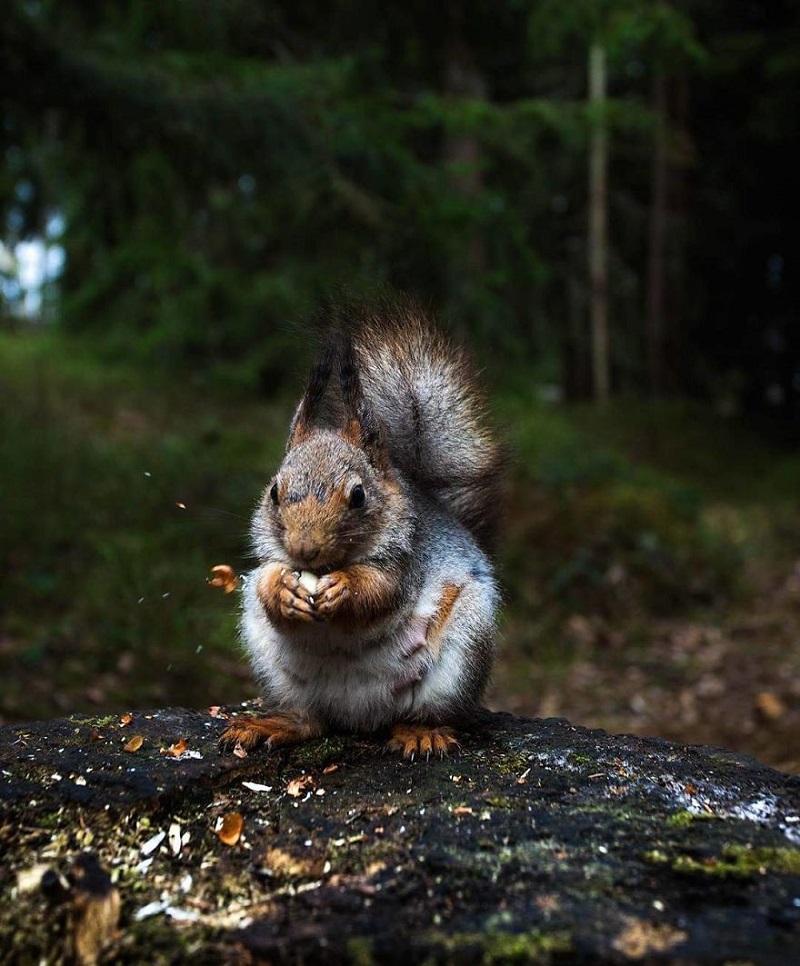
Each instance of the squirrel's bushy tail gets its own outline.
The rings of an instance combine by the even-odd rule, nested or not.
[[[385,299],[378,302],[340,305],[335,312],[334,330],[353,347],[364,398],[381,423],[392,462],[422,490],[445,505],[460,522],[471,531],[483,549],[492,550],[498,534],[503,504],[505,451],[490,428],[486,413],[485,395],[467,352],[447,339],[418,305],[411,300],[393,301]]]

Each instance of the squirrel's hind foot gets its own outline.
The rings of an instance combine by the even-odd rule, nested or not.
[[[319,724],[299,715],[285,714],[277,714],[263,717],[244,716],[232,720],[219,739],[221,750],[226,751],[237,745],[249,751],[258,746],[265,743],[270,750],[276,747],[298,743],[321,735],[324,730]]]
[[[428,760],[433,756],[444,758],[460,746],[453,731],[446,727],[433,727],[416,724],[399,724],[392,727],[391,736],[386,746],[387,751],[399,752],[405,758],[412,761],[416,758],[424,758]]]

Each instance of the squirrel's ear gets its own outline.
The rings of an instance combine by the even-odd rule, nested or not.
[[[318,359],[312,368],[307,386],[291,422],[287,450],[291,449],[309,436],[313,429],[313,425],[325,393],[335,361],[335,348],[331,345],[327,345],[323,350]]]
[[[387,472],[391,467],[391,462],[379,423],[371,411],[362,406],[358,415],[350,418],[341,433],[342,438],[349,442],[358,449],[364,450],[371,464],[380,471]]]

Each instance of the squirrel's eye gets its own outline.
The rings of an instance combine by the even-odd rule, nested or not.
[[[355,484],[350,493],[349,502],[350,508],[360,508],[364,506],[365,502],[365,492],[364,487],[360,484]]]
[[[278,489],[277,482],[272,485],[269,491],[269,495],[271,500],[273,504],[277,506],[279,501],[278,494]]]

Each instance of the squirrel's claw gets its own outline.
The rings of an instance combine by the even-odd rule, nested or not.
[[[319,619],[313,604],[298,597],[293,596],[290,591],[283,589],[280,595],[280,610],[281,614],[285,619],[292,620],[301,620],[307,622],[313,622]]]
[[[350,598],[351,592],[345,575],[340,572],[334,572],[321,578],[315,596],[315,611],[319,617],[325,619],[337,612],[344,602]]]
[[[433,756],[444,759],[451,751],[460,747],[453,731],[446,727],[432,727],[414,724],[405,724],[392,726],[391,736],[386,746],[389,751],[400,752],[406,760],[414,761],[416,757],[425,756],[427,762]]]

